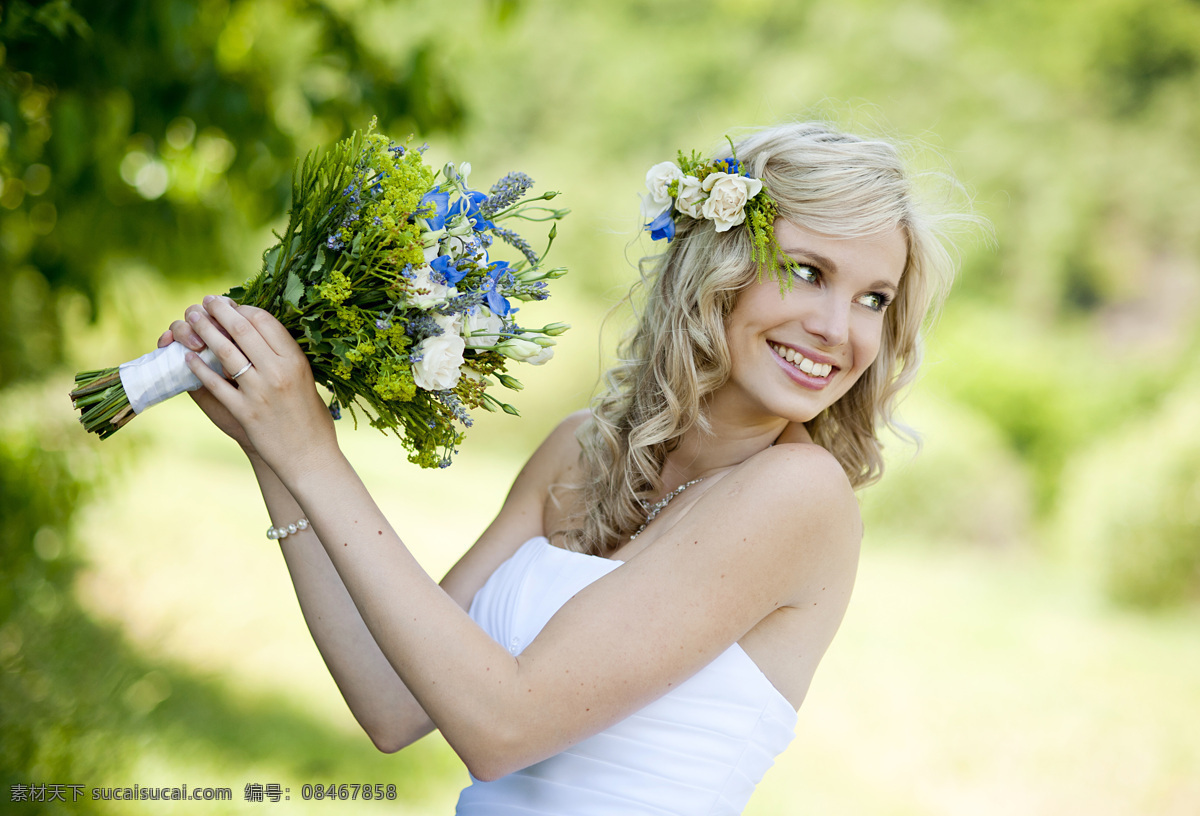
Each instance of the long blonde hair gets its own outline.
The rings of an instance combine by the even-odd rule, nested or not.
[[[605,374],[589,420],[578,431],[582,452],[582,514],[565,533],[567,547],[599,555],[611,554],[646,518],[641,501],[663,494],[662,465],[684,432],[709,428],[702,410],[703,398],[727,382],[731,365],[723,326],[740,293],[757,279],[747,229],[737,227],[718,234],[709,220],[682,218],[677,222],[675,237],[664,254],[646,258],[639,264],[644,301],[634,327],[619,347],[619,362]],[[761,179],[778,205],[779,217],[811,231],[841,238],[869,237],[901,229],[908,240],[907,260],[896,297],[885,314],[881,344],[876,360],[845,395],[806,425],[812,438],[838,460],[855,489],[879,479],[883,465],[878,429],[895,426],[893,411],[896,396],[914,378],[922,356],[921,331],[927,316],[944,296],[955,269],[934,217],[920,213],[898,150],[886,141],[861,139],[815,123],[784,125],[756,132],[736,145],[736,156],[752,177]],[[713,158],[730,157],[728,147]]]

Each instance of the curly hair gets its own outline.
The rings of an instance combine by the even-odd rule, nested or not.
[[[642,501],[663,494],[663,463],[684,434],[693,429],[710,430],[703,410],[704,398],[729,380],[731,366],[724,325],[741,292],[759,276],[747,230],[736,228],[718,234],[709,220],[681,218],[666,253],[643,259],[639,265],[644,299],[634,327],[619,346],[619,362],[605,374],[589,420],[580,429],[583,515],[573,520],[573,529],[561,531],[569,548],[598,555],[611,554],[645,519]],[[843,397],[806,424],[812,439],[836,457],[856,490],[880,478],[883,467],[879,429],[898,426],[892,415],[897,395],[914,379],[922,356],[922,329],[947,290],[956,268],[940,229],[944,219],[918,211],[913,187],[898,150],[887,141],[859,139],[817,123],[784,125],[756,132],[736,145],[736,156],[752,176],[762,180],[778,207],[779,217],[810,231],[841,238],[878,236],[899,228],[907,239],[907,259],[896,297],[887,310],[878,357]],[[728,146],[714,158],[731,156]]]

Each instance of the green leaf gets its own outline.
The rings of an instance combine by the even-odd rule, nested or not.
[[[303,283],[295,271],[296,270],[290,270],[288,276],[287,284],[283,294],[283,301],[289,305],[295,310],[300,311],[300,300],[306,291]]]
[[[269,273],[273,271],[276,265],[279,254],[282,246],[278,243],[263,253],[263,270]]]

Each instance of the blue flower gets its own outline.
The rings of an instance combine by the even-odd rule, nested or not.
[[[427,223],[431,231],[436,231],[444,228],[445,222],[449,212],[449,192],[441,192],[440,186],[436,186],[421,199],[420,212],[428,212],[432,206],[432,215],[426,215]]]
[[[675,227],[671,207],[664,211],[645,227],[651,231],[651,240],[659,240],[665,237],[669,243],[673,239],[675,232]]]
[[[500,277],[508,272],[508,263],[504,261],[496,261],[488,267],[488,276],[484,284],[485,301],[490,311],[498,317],[507,317],[512,311],[511,303],[498,292],[498,284]]]
[[[718,164],[724,163],[727,169],[726,172],[735,175],[740,174],[740,163],[733,157],[717,161]]]
[[[494,227],[493,223],[485,218],[480,211],[480,205],[487,201],[487,195],[481,192],[468,190],[467,195],[456,200],[454,204],[450,206],[448,216],[463,214],[476,231],[490,230]]]
[[[431,268],[442,275],[446,282],[446,285],[454,286],[467,276],[468,268],[464,266],[463,268],[458,267],[450,257],[451,256],[442,255],[433,259],[430,263]]]

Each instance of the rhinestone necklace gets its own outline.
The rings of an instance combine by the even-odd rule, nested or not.
[[[669,504],[671,500],[677,496],[689,487],[703,481],[703,476],[685,483],[681,485],[662,499],[653,505],[643,501],[640,502],[643,508],[647,513],[645,520],[633,535],[630,536],[630,541],[636,539],[640,534],[657,515]]]

